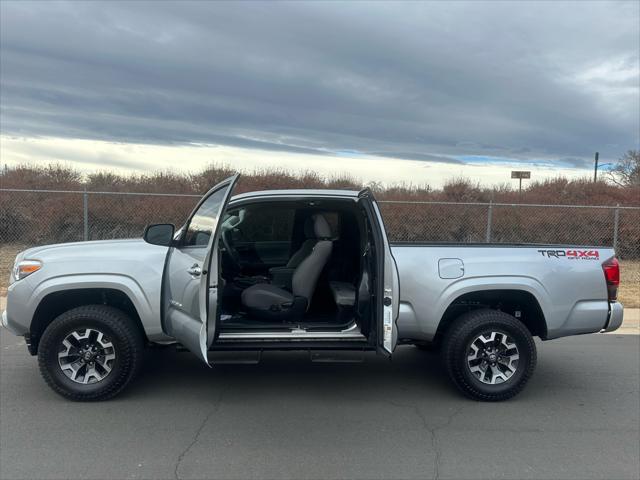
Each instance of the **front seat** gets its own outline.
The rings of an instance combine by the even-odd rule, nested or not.
[[[304,223],[304,235],[305,239],[300,248],[292,254],[286,265],[273,267],[269,269],[269,274],[271,279],[270,283],[285,289],[291,291],[292,287],[292,278],[295,270],[305,258],[309,256],[318,241],[315,232],[315,221],[313,216],[309,216]]]
[[[318,240],[315,229],[315,218],[312,216],[305,221],[304,228],[304,233],[305,239],[300,248],[295,252],[293,254],[287,263],[285,267],[294,269],[299,266],[302,261],[310,254]],[[327,221],[322,217],[325,222]]]
[[[320,214],[314,214],[312,218],[314,244],[306,256],[300,260],[293,273],[290,291],[275,285],[264,283],[253,285],[242,292],[241,299],[243,306],[254,316],[260,319],[270,321],[285,321],[298,319],[307,311],[319,276],[331,254],[332,248],[331,229],[325,217]]]

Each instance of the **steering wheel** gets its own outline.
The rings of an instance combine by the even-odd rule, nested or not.
[[[221,232],[221,239],[226,252],[228,256],[234,264],[238,271],[241,271],[240,260],[240,255],[233,245],[230,237],[234,229],[242,223],[245,217],[246,212],[244,209],[240,209],[237,215],[232,215],[223,222]]]
[[[225,252],[227,253],[229,257],[238,269],[240,269],[240,256],[236,249],[233,247],[229,237],[233,229],[233,227],[226,229],[226,228],[222,230],[221,235],[222,242],[225,248]]]

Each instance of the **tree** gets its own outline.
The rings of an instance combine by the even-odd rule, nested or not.
[[[628,150],[618,161],[615,165],[609,172],[609,178],[616,184],[622,186],[640,186],[640,150]]]

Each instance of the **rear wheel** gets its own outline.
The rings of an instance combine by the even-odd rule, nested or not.
[[[464,394],[473,399],[487,401],[500,401],[513,397],[522,390],[533,373],[536,362],[536,347],[531,334],[523,324],[515,318],[503,312],[492,310],[476,310],[467,313],[458,318],[449,329],[444,339],[442,353],[444,362],[450,377],[454,383]]]
[[[122,391],[135,375],[140,367],[143,353],[143,335],[133,320],[120,310],[105,305],[88,305],[69,310],[57,317],[46,329],[39,343],[38,354],[38,362],[42,376],[52,389],[61,395],[72,400],[84,401],[109,399]]]

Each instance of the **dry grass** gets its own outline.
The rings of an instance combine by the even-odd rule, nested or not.
[[[640,261],[636,260],[621,261],[621,284],[619,292],[619,300],[628,308],[640,308]],[[11,267],[12,268],[14,259],[18,252],[28,247],[18,244],[0,244],[0,296],[5,296]]]

